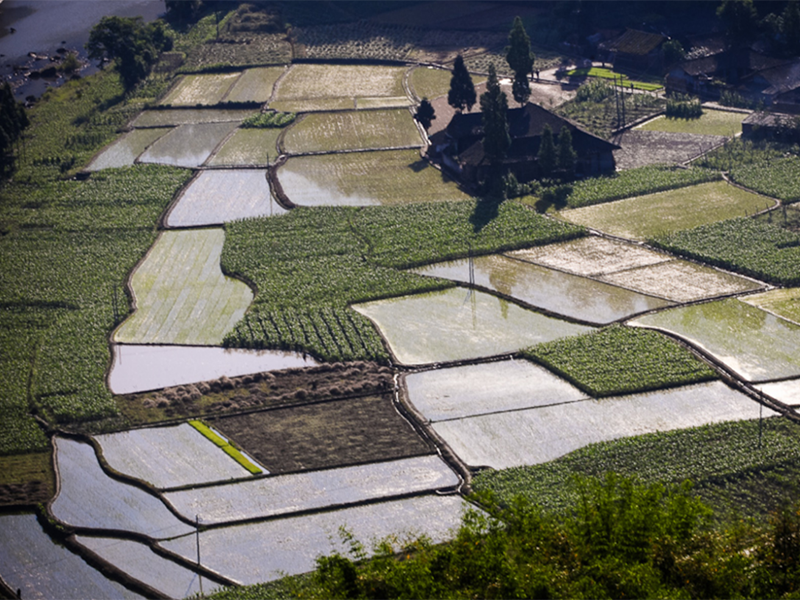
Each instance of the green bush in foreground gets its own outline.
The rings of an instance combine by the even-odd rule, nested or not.
[[[272,112],[266,112],[251,116],[243,120],[241,124],[241,128],[282,128],[287,126],[293,122],[296,117],[296,113]]]
[[[678,232],[652,240],[653,244],[667,250],[775,284],[790,286],[800,285],[800,235],[786,230],[777,225],[760,220],[739,218],[702,226],[692,229]]]
[[[609,176],[591,178],[574,183],[571,192],[567,198],[567,207],[576,208],[631,197],[644,195],[721,179],[721,174],[706,169],[692,168],[686,169],[655,165],[626,170]]]
[[[578,482],[579,500],[573,513],[557,518],[520,498],[503,509],[490,506],[491,516],[475,510],[468,511],[453,541],[436,546],[423,538],[401,544],[389,539],[375,545],[371,559],[364,547],[344,530],[340,532],[351,556],[337,554],[317,559],[317,570],[311,575],[253,587],[223,591],[211,597],[221,600],[235,598],[551,598],[778,597],[797,594],[800,584],[800,507],[786,508],[775,515],[768,526],[730,522],[718,531],[711,526],[711,510],[691,494],[691,485],[643,484],[611,474],[602,479],[583,479]]]
[[[599,331],[538,345],[523,351],[524,356],[543,365],[564,377],[590,395],[597,397],[640,392],[716,379],[716,373],[682,346],[656,331],[618,326],[613,326]]]

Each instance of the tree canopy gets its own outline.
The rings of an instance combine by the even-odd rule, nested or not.
[[[151,67],[157,60],[160,52],[172,49],[172,40],[161,20],[150,23],[144,23],[142,17],[129,17],[105,16],[93,28],[86,46],[90,58],[101,60],[105,59],[116,61],[115,66],[119,73],[126,89],[130,89],[149,74]]]
[[[436,118],[434,109],[427,97],[424,97],[421,102],[414,116],[415,119],[424,127],[426,131],[430,128],[432,121]]]
[[[511,144],[507,116],[508,105],[506,95],[501,89],[494,65],[490,64],[485,94],[481,94],[480,101],[484,131],[483,147],[486,154],[492,162],[500,161],[506,154]]]
[[[733,47],[739,46],[749,40],[755,32],[757,17],[757,13],[752,0],[723,0],[717,11],[718,18],[724,23],[726,30],[726,38],[729,45]]]
[[[571,132],[568,127],[562,126],[559,134],[558,143],[558,149],[557,162],[559,171],[561,171],[565,179],[572,179],[575,175],[577,155],[573,147]]]
[[[459,54],[456,58],[454,63],[448,96],[448,104],[457,110],[462,111],[466,108],[470,111],[476,102],[476,92],[470,75],[464,63],[463,57]]]
[[[0,88],[0,171],[4,176],[13,163],[13,145],[19,138],[23,130],[30,124],[24,106],[15,100],[11,86],[6,82]]]
[[[509,35],[509,44],[506,48],[506,58],[510,68],[514,71],[515,75],[512,91],[514,99],[522,105],[527,101],[530,95],[530,85],[527,77],[532,73],[535,58],[531,50],[530,39],[526,32],[521,18],[517,16],[514,20]]]
[[[552,130],[548,123],[543,130],[539,150],[537,157],[540,173],[544,177],[550,177],[554,172],[557,166],[557,158],[555,145]]]

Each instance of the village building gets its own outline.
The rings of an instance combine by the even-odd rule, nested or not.
[[[541,177],[537,159],[544,126],[549,125],[556,139],[564,126],[571,132],[573,147],[577,155],[576,174],[586,176],[615,171],[613,151],[620,147],[587,131],[580,126],[533,103],[528,103],[524,107],[508,109],[507,116],[512,143],[502,163],[522,183]],[[455,114],[447,128],[432,137],[433,148],[441,154],[442,162],[466,181],[475,184],[485,179],[492,164],[484,151],[482,141],[484,134],[481,112],[472,112],[465,114]]]
[[[670,38],[658,33],[652,33],[631,29],[627,29],[621,36],[609,42],[600,43],[598,50],[606,52],[606,61],[612,63],[616,70],[642,72],[648,71],[661,73],[663,67],[663,56],[662,45]]]
[[[800,143],[800,116],[762,112],[754,112],[742,122],[742,134],[744,138],[756,140],[766,139],[790,143]]]

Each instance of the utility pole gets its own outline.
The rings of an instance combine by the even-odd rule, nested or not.
[[[199,517],[200,516],[196,515],[195,523],[196,527],[196,542],[197,562],[199,583],[200,591],[200,595],[203,596],[202,579],[202,575],[198,572],[201,564],[200,555],[199,521]]]

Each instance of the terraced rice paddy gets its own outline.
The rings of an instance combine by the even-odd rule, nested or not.
[[[245,129],[237,129],[231,137],[227,139],[219,149],[208,161],[208,165],[213,166],[266,166],[270,161],[274,161],[278,157],[277,142],[283,130],[275,128],[265,129],[249,128]]]
[[[284,67],[264,67],[245,70],[237,81],[233,84],[224,100],[228,102],[252,102],[261,104],[265,104],[271,96],[274,84],[284,71]]]
[[[300,154],[310,152],[328,152],[346,150],[396,148],[423,145],[412,116],[408,110],[400,110],[383,110],[309,114],[290,127],[283,138],[282,146],[284,151],[291,154]]]
[[[240,583],[249,584],[273,580],[283,576],[303,573],[314,569],[316,557],[337,551],[347,556],[349,547],[341,538],[339,531],[342,526],[365,545],[366,552],[371,553],[371,541],[393,535],[401,540],[425,534],[432,543],[440,543],[450,538],[454,529],[459,525],[463,511],[463,500],[458,496],[435,496],[429,495],[327,512],[232,527],[217,528],[201,532],[200,539],[202,564]],[[193,562],[196,558],[195,536],[187,536],[160,544]]]
[[[399,96],[397,97],[368,97],[364,98],[358,97],[355,100],[355,107],[357,110],[372,109],[383,109],[408,107],[412,105],[411,100],[405,96]]]
[[[459,484],[459,479],[438,456],[426,456],[327,470],[260,478],[247,482],[166,493],[166,498],[179,512],[189,519],[198,514],[203,524],[216,524],[292,513],[377,499],[454,487]]]
[[[136,579],[171,598],[185,598],[197,594],[201,591],[199,575],[192,571],[172,561],[155,554],[148,546],[134,541],[112,538],[76,536],[76,541],[83,546]],[[204,593],[210,593],[223,587],[205,578],[202,588]]]
[[[599,400],[589,400],[526,410],[499,413],[433,423],[433,428],[469,466],[488,466],[497,469],[548,462],[591,443],[654,432],[673,430],[726,421],[759,418],[759,405],[746,396],[729,388],[721,382],[712,382],[668,390]],[[765,409],[764,416],[773,415],[772,411]]]
[[[398,412],[388,395],[345,399],[331,402],[307,404],[215,419],[211,424],[257,460],[273,474],[330,468],[393,460],[430,454],[434,451]],[[307,390],[295,392],[294,401],[301,400]],[[344,383],[334,391],[341,395]]]
[[[728,299],[720,301],[671,309],[637,318],[630,324],[656,328],[671,332],[697,344],[740,376],[749,381],[763,381],[800,376],[800,326],[735,299]]]
[[[303,112],[317,110],[353,109],[357,98],[365,99],[374,98],[397,98],[405,96],[402,80],[405,71],[405,67],[295,64],[278,84],[270,108],[282,111],[295,112]]]
[[[418,151],[402,150],[301,157],[290,158],[278,171],[278,178],[286,194],[294,204],[305,206],[348,206],[389,205],[416,202],[466,200],[469,196],[459,189],[458,185],[419,157]]]
[[[505,361],[455,367],[409,374],[404,378],[409,401],[429,422],[439,422],[471,416],[516,410],[578,401],[589,398],[584,393],[546,369],[526,360],[509,360]]]
[[[147,163],[157,163],[182,167],[193,168],[200,167],[236,126],[237,122],[225,122],[221,123],[207,123],[182,125],[163,137],[153,144],[140,156],[139,161]]]
[[[222,122],[240,122],[256,112],[252,109],[204,109],[188,109],[172,110],[168,109],[158,110],[148,110],[141,112],[131,125],[137,128],[159,127]]]
[[[610,283],[649,294],[660,296],[676,302],[688,302],[708,298],[745,292],[763,288],[763,284],[747,279],[683,260],[672,260],[645,267],[631,269],[605,275],[601,279]]]
[[[63,546],[55,543],[42,529],[34,514],[0,514],[0,561],[2,578],[12,590],[21,590],[21,598],[115,598],[130,600],[143,598],[120,584],[107,578]]]
[[[136,487],[116,481],[105,474],[98,463],[94,450],[90,445],[64,438],[57,438],[55,442],[57,463],[60,480],[60,489],[50,510],[56,519],[76,527],[99,528],[136,532],[159,539],[190,533],[195,529],[177,519],[158,498]]]
[[[687,133],[703,135],[718,135],[732,137],[741,132],[741,123],[749,114],[708,109],[704,109],[701,117],[693,119],[668,118],[663,115],[634,128],[638,130],[659,131],[673,133]]]
[[[800,379],[794,379],[783,381],[756,385],[755,387],[762,392],[781,402],[794,407],[800,406]]]
[[[118,329],[114,337],[116,342],[138,344],[150,343],[157,344],[219,345],[224,337],[243,316],[253,297],[251,289],[243,283],[223,276],[220,267],[220,256],[224,240],[224,232],[221,228],[183,231],[166,231],[161,234],[145,259],[136,269],[131,279],[131,285],[136,301],[136,310]]]
[[[800,288],[789,288],[787,289],[776,289],[760,294],[752,295],[742,298],[742,301],[775,314],[800,325]]]
[[[186,75],[159,104],[165,106],[197,106],[201,105],[212,106],[220,103],[228,91],[241,75],[238,71],[234,73],[202,74],[198,75]]]
[[[184,423],[177,426],[140,429],[111,434],[97,436],[107,463],[114,470],[146,482],[157,488],[166,488],[248,477],[248,473],[244,468],[189,424]]]
[[[408,365],[462,360],[497,355],[512,352],[533,344],[587,332],[590,328],[550,318],[481,292],[469,292],[462,288],[453,288],[444,291],[377,301],[352,306],[358,311],[374,321],[387,341],[394,355],[400,363]]]
[[[717,181],[658,193],[575,209],[561,211],[559,216],[571,222],[600,230],[624,238],[640,240],[650,239],[666,234],[753,213],[774,205],[774,201],[723,182]]]
[[[671,305],[667,301],[589,279],[550,269],[500,255],[493,255],[474,258],[473,265],[475,284],[514,298],[532,306],[575,319],[598,324],[606,324],[639,313]],[[460,260],[414,269],[418,274],[440,277],[463,283],[469,283],[469,260]]]
[[[247,169],[249,170],[207,170],[202,172],[189,184],[167,216],[166,225],[173,228],[213,225],[218,225],[240,219],[278,215],[287,212],[272,198],[265,170]]]
[[[216,347],[192,347],[148,345],[128,345],[114,344],[113,349],[113,361],[108,381],[110,390],[116,394],[129,394],[216,379],[224,375],[230,377],[253,373],[299,367],[315,366],[317,362],[311,358],[295,352],[270,350],[227,349]]]
[[[148,146],[171,130],[167,128],[154,128],[152,129],[136,129],[128,133],[106,148],[86,167],[86,171],[97,171],[108,168],[123,167],[133,165],[137,157],[145,151]]]
[[[442,96],[448,93],[452,74],[450,70],[438,69],[431,67],[417,67],[412,72],[409,79],[410,84],[416,96],[421,99],[425,97],[432,99]],[[477,83],[473,77],[473,84]]]

